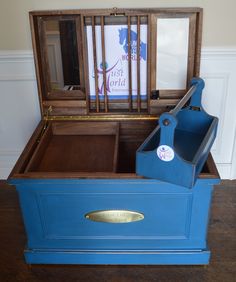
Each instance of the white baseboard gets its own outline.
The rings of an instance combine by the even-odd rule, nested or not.
[[[231,168],[232,164],[230,163],[226,164],[220,163],[216,163],[217,168],[219,173],[222,180],[225,179],[231,179],[230,175],[231,171]]]
[[[0,179],[6,179],[11,171],[16,162],[19,157],[21,153],[21,151],[19,150],[0,150]]]

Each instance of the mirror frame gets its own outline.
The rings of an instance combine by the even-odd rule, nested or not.
[[[185,18],[189,19],[188,51],[187,60],[187,78],[186,80],[187,84],[185,89],[175,90],[159,90],[159,97],[168,98],[181,98],[188,88],[188,83],[193,76],[199,76],[199,66],[196,62],[196,58],[198,63],[201,60],[198,58],[199,49],[198,51],[199,46],[196,46],[199,39],[196,35],[197,35],[197,18],[196,20],[197,15],[194,13],[180,13],[176,14],[168,13],[157,13],[153,15],[151,20],[152,22],[151,44],[152,54],[155,54],[155,56],[158,56],[157,51],[157,23],[158,19]],[[156,89],[156,76],[157,72],[156,59],[151,61],[151,91]]]
[[[44,93],[46,94],[46,98],[50,100],[53,99],[83,99],[85,96],[84,76],[82,47],[81,30],[80,15],[70,16],[46,16],[38,18],[38,26],[40,42],[39,41],[42,66],[44,85]],[[80,84],[81,90],[59,90],[61,89],[56,90],[52,89],[51,84],[51,79],[49,63],[48,54],[46,34],[46,21],[57,21],[70,20],[75,21],[76,26],[76,30],[77,50],[79,66],[80,80]]]

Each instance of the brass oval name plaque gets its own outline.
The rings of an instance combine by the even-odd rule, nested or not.
[[[133,211],[125,210],[97,210],[99,211],[94,211],[90,212],[85,215],[85,218],[92,221],[108,223],[126,223],[139,221],[144,219],[144,215],[141,213]]]

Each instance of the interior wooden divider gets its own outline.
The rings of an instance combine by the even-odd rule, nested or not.
[[[82,46],[82,50],[84,66],[85,89],[86,107],[86,113],[89,114],[90,110],[89,106],[90,102],[90,93],[89,80],[88,69],[87,50],[87,44],[85,28],[85,16],[83,15],[82,14],[80,18],[81,24],[81,30]]]
[[[104,16],[101,16],[101,33],[102,51],[102,62],[103,76],[104,94],[104,98],[105,112],[108,112],[108,100],[107,87],[106,71],[105,67],[106,65],[105,48],[105,37],[104,20]]]
[[[92,16],[92,28],[93,46],[93,50],[94,68],[95,84],[96,102],[96,112],[99,112],[100,110],[100,105],[98,89],[98,77],[97,60],[97,48],[96,37],[95,20],[95,16]]]
[[[139,113],[141,110],[141,101],[140,84],[140,18],[141,17],[137,16],[137,100],[138,107],[137,109]]]
[[[151,86],[151,74],[150,76],[151,70],[151,34],[151,17],[149,14],[147,17],[147,52],[147,87],[147,112],[150,113],[150,104]]]
[[[129,99],[128,97],[129,105],[129,111],[132,111],[132,68],[131,51],[131,18],[132,17],[128,16],[128,71],[129,87]]]

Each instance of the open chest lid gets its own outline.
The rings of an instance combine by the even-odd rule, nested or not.
[[[51,11],[35,11],[30,13],[31,26],[38,87],[42,115],[46,119],[129,119],[155,119],[163,112],[167,111],[178,103],[189,88],[191,77],[199,75],[202,16],[202,8],[134,9],[116,9]]]

